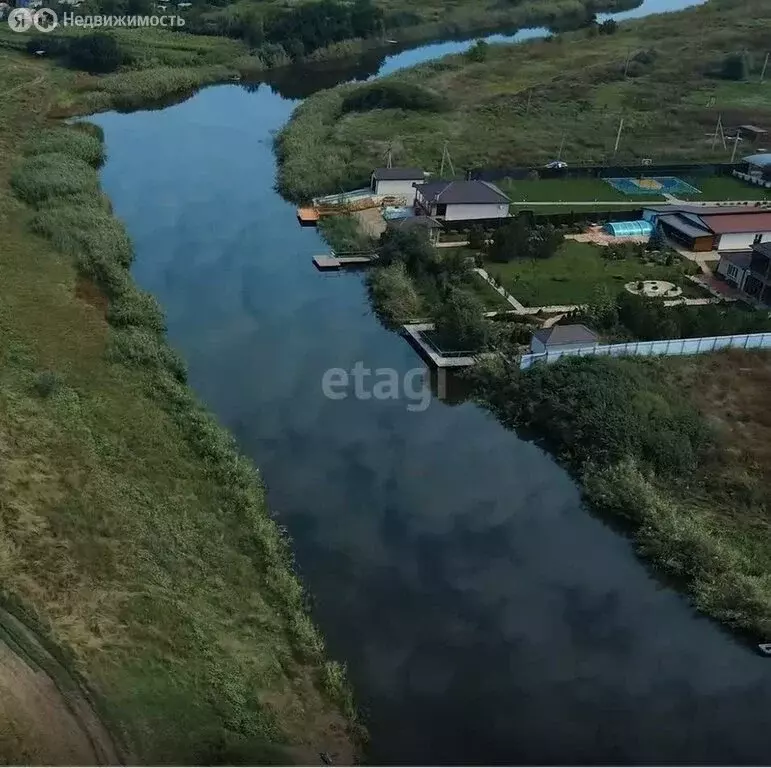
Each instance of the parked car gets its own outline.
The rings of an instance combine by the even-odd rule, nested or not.
[[[568,165],[566,162],[559,160],[555,160],[546,164],[544,168],[551,169],[567,169]]]

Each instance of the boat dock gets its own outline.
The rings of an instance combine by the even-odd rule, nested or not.
[[[299,222],[301,226],[315,226],[318,224],[319,214],[315,207],[298,207],[296,214]]]
[[[438,368],[455,368],[468,367],[474,365],[477,358],[468,352],[445,352],[435,347],[424,334],[425,331],[434,331],[434,323],[408,323],[403,326],[403,332],[412,345],[417,348],[420,354]]]
[[[319,255],[313,256],[313,262],[315,267],[321,271],[336,270],[349,267],[358,267],[369,266],[375,259],[375,254],[367,254],[344,256],[339,256],[333,253],[329,255]]]

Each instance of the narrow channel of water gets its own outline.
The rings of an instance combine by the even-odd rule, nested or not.
[[[404,340],[381,329],[370,313],[359,275],[318,275],[311,266],[310,255],[325,248],[315,231],[297,227],[293,208],[275,193],[271,135],[285,123],[296,103],[276,83],[249,90],[233,84],[208,88],[186,102],[163,110],[97,116],[106,133],[108,157],[103,183],[136,243],[136,281],[157,296],[167,312],[170,340],[189,360],[191,384],[263,470],[271,504],[292,534],[302,576],[315,597],[314,613],[334,657],[346,660],[372,735],[372,761],[396,763],[535,763],[766,762],[768,751],[766,712],[771,690],[771,663],[755,656],[711,623],[694,615],[685,600],[650,577],[626,541],[585,511],[571,479],[540,449],[517,438],[472,404],[453,406],[434,400],[425,412],[409,412],[406,400],[328,400],[320,391],[323,372],[333,367],[393,368],[403,374],[421,364]],[[467,42],[422,47],[385,60],[380,73],[462,49]],[[688,3],[647,0],[642,10],[671,8]],[[364,66],[347,77],[369,77]]]

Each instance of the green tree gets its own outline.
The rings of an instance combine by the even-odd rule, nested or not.
[[[612,18],[609,18],[602,22],[599,26],[598,30],[600,34],[605,35],[610,35],[615,33],[618,28],[618,24],[616,20]]]
[[[609,331],[617,326],[619,319],[617,304],[616,300],[605,287],[600,287],[595,290],[592,300],[586,307],[584,311],[584,315],[587,323],[597,330]]]
[[[434,250],[429,241],[427,234],[421,231],[407,231],[399,229],[386,229],[380,237],[378,252],[380,263],[385,266],[397,262],[403,263],[410,274],[417,275],[432,269],[436,259]]]
[[[489,249],[490,258],[494,261],[504,263],[516,258],[528,257],[529,253],[529,241],[531,228],[527,217],[520,215],[513,218],[511,222],[500,227],[494,232]]]
[[[479,225],[473,225],[469,232],[468,240],[470,249],[477,252],[485,249],[486,245],[486,238],[484,229]]]
[[[654,229],[646,245],[646,250],[650,252],[655,251],[663,251],[666,247],[666,242],[661,228],[657,226]]]
[[[489,337],[489,325],[483,314],[484,306],[476,296],[458,288],[452,287],[446,292],[440,305],[435,313],[435,330],[441,345],[446,349],[465,350],[474,352],[484,349]]]
[[[564,234],[556,226],[549,224],[533,228],[528,241],[529,251],[528,255],[530,258],[543,259],[554,256],[564,241]]]
[[[74,37],[69,43],[68,57],[70,65],[75,68],[94,73],[107,73],[116,70],[125,60],[123,52],[114,36],[106,33],[95,33],[81,37]]]
[[[483,62],[487,60],[489,52],[489,44],[485,41],[480,39],[476,41],[474,45],[466,52],[466,57],[473,62]]]
[[[750,68],[749,55],[745,52],[735,52],[727,55],[723,60],[722,69],[721,73],[723,78],[735,81],[743,81],[747,79],[749,74]]]

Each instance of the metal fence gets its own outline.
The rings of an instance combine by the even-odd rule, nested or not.
[[[672,163],[656,165],[621,164],[611,165],[577,165],[562,169],[528,166],[520,166],[468,169],[467,178],[493,182],[509,178],[513,180],[527,179],[536,170],[540,179],[580,178],[679,176],[701,176],[730,175],[733,171],[742,167],[742,163]]]
[[[601,356],[620,357],[624,356],[687,355],[706,353],[729,348],[750,349],[771,348],[771,332],[766,333],[744,334],[725,336],[631,342],[618,344],[604,345],[597,344],[590,346],[565,349],[522,355],[519,368],[526,369],[539,362],[552,363],[566,356]]]

